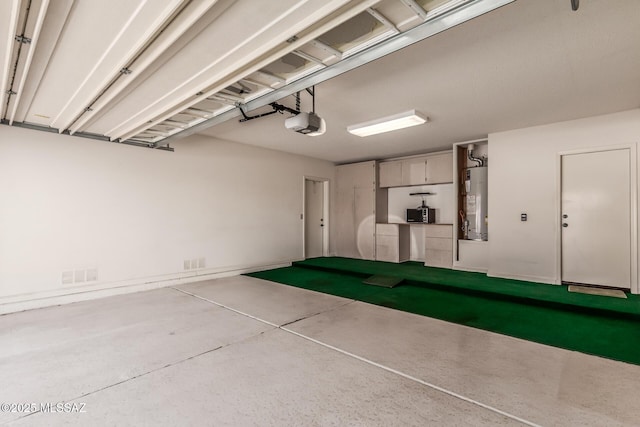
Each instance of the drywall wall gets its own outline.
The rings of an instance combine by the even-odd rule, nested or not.
[[[492,276],[507,277],[550,283],[560,283],[558,263],[559,203],[559,153],[574,150],[640,143],[640,108],[619,113],[493,134],[489,134],[489,147],[491,154],[491,165],[489,169],[489,224],[490,262],[488,274]],[[528,222],[520,222],[520,213],[528,213]]]
[[[334,165],[329,162],[194,135],[176,143],[174,153],[103,142],[0,125],[0,180],[3,184],[0,209],[0,304],[97,289],[190,278],[197,275],[289,262],[302,257],[303,225],[301,218],[304,175],[333,179]],[[62,285],[63,272],[70,272],[85,281]]]

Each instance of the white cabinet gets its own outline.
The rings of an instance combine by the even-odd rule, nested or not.
[[[333,239],[336,255],[344,257],[375,260],[375,250],[376,174],[376,165],[374,161],[336,166],[336,195],[332,222],[335,228]]]
[[[380,187],[394,187],[403,185],[402,176],[402,161],[389,161],[387,162],[383,162],[379,164],[379,173]]]
[[[397,263],[410,260],[410,229],[408,224],[376,224],[376,260]]]
[[[403,163],[404,168],[406,171],[403,176],[403,185],[423,185],[427,183],[427,160],[424,156],[419,158],[405,160]]]
[[[406,159],[389,161],[380,163],[380,188],[433,184],[449,183],[453,182],[453,156],[452,152],[444,152]]]
[[[447,268],[452,268],[453,258],[453,226],[449,224],[424,224],[425,252],[425,266]]]
[[[432,184],[449,183],[453,182],[453,156],[452,152],[429,156],[426,161],[426,184]]]

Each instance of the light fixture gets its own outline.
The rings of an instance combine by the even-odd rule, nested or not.
[[[358,136],[363,137],[391,131],[405,128],[422,124],[427,122],[428,118],[415,110],[410,110],[405,112],[350,126],[347,127],[348,132]]]

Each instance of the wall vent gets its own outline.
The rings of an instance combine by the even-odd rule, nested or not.
[[[206,259],[203,257],[199,257],[201,258],[196,258],[184,260],[183,264],[184,270],[192,270],[205,268],[206,263]]]

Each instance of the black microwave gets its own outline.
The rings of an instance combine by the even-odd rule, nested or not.
[[[435,223],[435,209],[424,207],[426,208],[408,209],[406,211],[406,221],[412,223]]]

